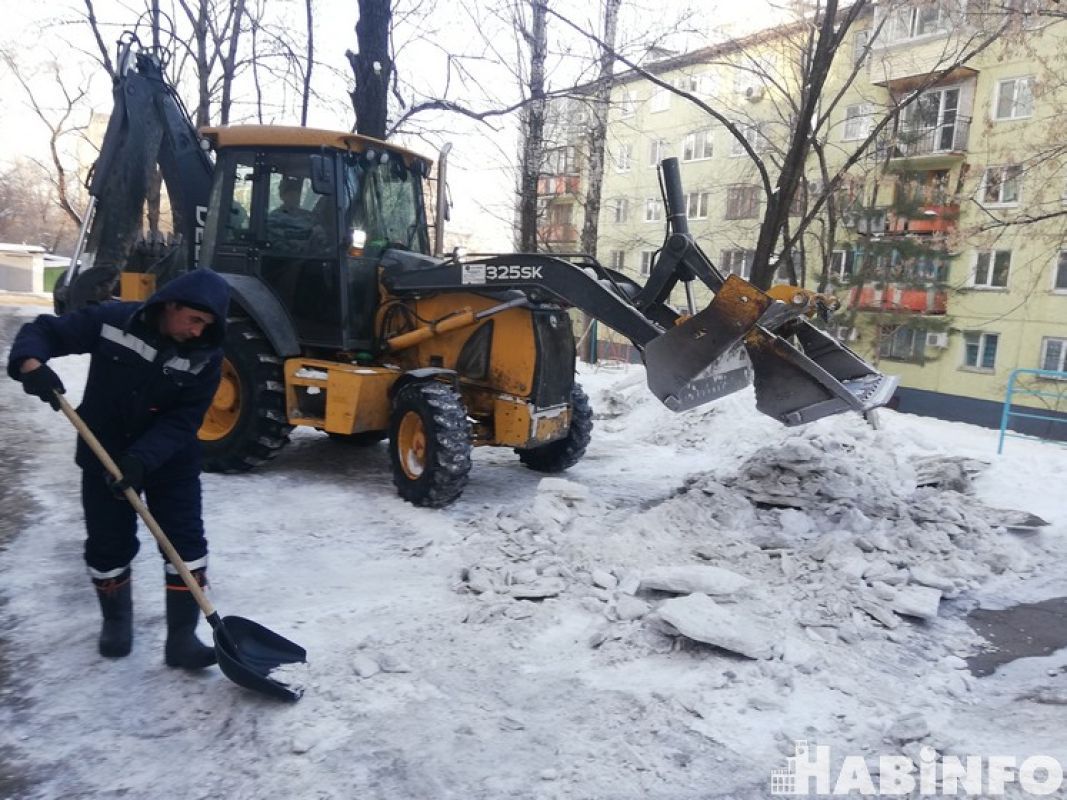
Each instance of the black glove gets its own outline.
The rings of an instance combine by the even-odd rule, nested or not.
[[[20,377],[24,391],[28,394],[36,396],[48,403],[56,410],[60,410],[60,405],[55,393],[65,393],[65,388],[59,376],[47,365],[43,364],[29,372],[22,373]]]
[[[106,482],[109,489],[118,497],[123,497],[125,488],[132,488],[135,492],[139,493],[143,487],[145,474],[145,468],[142,462],[134,456],[127,454],[122,454],[114,460],[122,474],[122,479],[115,479],[109,472],[106,476]]]

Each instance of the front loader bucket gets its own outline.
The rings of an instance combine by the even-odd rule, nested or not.
[[[746,349],[753,367],[757,409],[789,426],[810,422],[826,416],[851,410],[863,413],[884,405],[891,399],[899,378],[880,373],[851,351],[803,318],[789,323],[799,347],[775,333],[757,326],[746,338]]]
[[[848,410],[863,412],[887,404],[897,385],[897,378],[883,375],[844,346],[800,316],[802,309],[775,300],[743,279],[731,274],[707,308],[648,343],[645,349],[647,380],[651,391],[673,411],[686,410],[734,392],[752,382],[756,389],[757,409],[787,425],[797,425]]]

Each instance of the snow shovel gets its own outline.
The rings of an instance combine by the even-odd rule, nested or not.
[[[302,689],[293,687],[271,676],[271,672],[282,665],[306,663],[306,651],[301,647],[251,620],[234,616],[221,618],[186,565],[137,493],[131,488],[125,488],[124,495],[143,520],[169,561],[177,570],[200,607],[212,628],[216,655],[221,672],[236,684],[278,699],[296,701],[302,696]],[[115,479],[122,479],[122,473],[102,445],[62,394],[56,392],[60,409],[71,422],[96,456]]]

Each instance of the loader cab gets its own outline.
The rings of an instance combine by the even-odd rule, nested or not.
[[[200,260],[220,272],[257,278],[283,307],[303,349],[330,351],[372,351],[375,347],[374,321],[379,298],[378,267],[383,251],[394,248],[430,253],[422,185],[430,164],[420,157],[364,137],[298,128],[240,126],[203,131],[218,151],[215,172]]]

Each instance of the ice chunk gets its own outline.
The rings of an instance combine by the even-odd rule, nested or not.
[[[770,659],[773,655],[781,635],[761,618],[735,607],[725,608],[704,594],[696,593],[685,597],[668,599],[658,609],[659,616],[684,636],[722,648],[755,659]]]
[[[937,616],[942,594],[940,590],[924,586],[910,585],[898,589],[896,596],[891,602],[892,609],[898,614],[925,619],[931,619]]]
[[[712,566],[692,565],[688,566],[662,567],[649,569],[642,574],[640,586],[642,590],[657,590],[682,594],[700,593],[717,596],[728,596],[738,592],[751,584],[751,579],[726,569]]]

